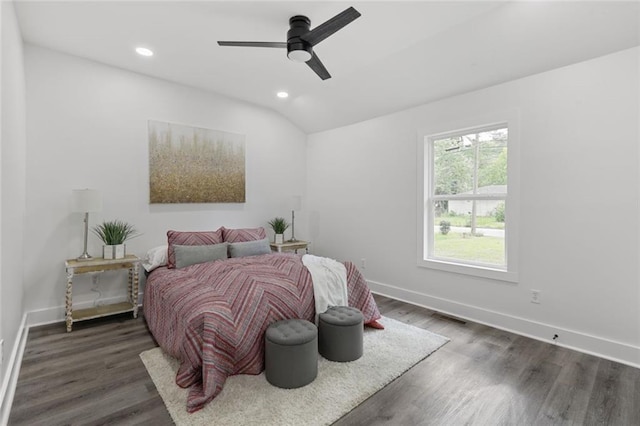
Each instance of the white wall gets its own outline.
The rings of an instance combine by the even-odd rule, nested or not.
[[[0,2],[1,39],[0,70],[0,132],[1,136],[0,149],[0,339],[4,340],[0,355],[2,362],[0,369],[0,423],[5,424],[8,417],[19,370],[21,352],[26,336],[22,321],[24,317],[23,294],[23,286],[25,202],[26,136],[25,87],[23,46],[13,2],[5,1]]]
[[[1,1],[0,5],[1,9],[2,46],[1,55],[1,109],[0,126],[1,130],[0,167],[0,183],[1,187],[0,210],[0,338],[4,339],[4,360],[0,376],[4,379],[10,359],[9,355],[17,343],[16,339],[18,335],[23,314],[23,238],[25,207],[25,147],[26,143],[25,118],[25,84],[22,40],[12,2]]]
[[[71,190],[78,188],[93,188],[101,190],[103,195],[103,212],[90,215],[90,227],[102,220],[121,219],[134,224],[143,235],[126,243],[128,251],[143,256],[147,249],[166,242],[166,230],[212,230],[220,227],[246,227],[264,226],[273,216],[289,214],[288,203],[292,195],[305,195],[306,136],[287,120],[274,112],[224,97],[33,46],[27,44],[25,51],[27,89],[27,222],[25,239],[29,255],[25,263],[26,310],[55,310],[55,318],[62,319],[65,290],[64,259],[77,257],[82,251],[82,214],[70,212]],[[246,204],[149,205],[147,123],[149,119],[246,134]],[[88,303],[96,299],[87,277],[79,277],[74,283],[74,303]],[[101,283],[104,298],[124,296],[126,288],[117,279]],[[94,235],[89,235],[89,254],[101,255],[101,244]],[[301,217],[299,226],[305,227]]]
[[[366,275],[375,291],[546,340],[559,333],[559,343],[640,365],[640,300],[638,260],[639,129],[639,50],[635,48],[600,58],[342,128],[310,135],[307,154],[308,173],[309,225],[316,252],[361,264],[362,257],[367,259]],[[419,129],[481,116],[493,111],[519,109],[521,133],[519,283],[511,284],[417,267],[417,136]],[[542,302],[538,305],[529,302],[531,288],[540,289]]]

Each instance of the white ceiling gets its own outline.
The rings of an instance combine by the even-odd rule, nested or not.
[[[640,45],[640,2],[584,1],[499,1],[407,1],[334,2],[326,1],[245,2],[241,1],[150,1],[134,2],[40,1],[16,0],[16,9],[24,41],[122,68],[230,96],[278,111],[308,134],[368,119],[439,99],[489,86]],[[285,50],[217,46],[217,40],[286,41],[289,16],[301,14],[311,18],[311,29],[350,6],[355,7],[363,16],[313,48],[333,77],[322,82],[306,65],[288,61]],[[139,57],[132,49],[139,45],[147,46],[156,52],[152,58]],[[276,98],[275,92],[287,90],[291,96],[284,100]]]

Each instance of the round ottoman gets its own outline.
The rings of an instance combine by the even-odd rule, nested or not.
[[[357,360],[363,355],[363,315],[358,309],[345,306],[330,307],[326,312],[319,314],[318,330],[319,338],[319,352],[325,358],[332,361],[345,362]]]
[[[304,386],[312,382],[317,377],[318,353],[318,337],[317,327],[309,321],[298,319],[288,319],[279,321],[269,326],[265,335],[265,373],[267,381],[277,387],[290,389]]]

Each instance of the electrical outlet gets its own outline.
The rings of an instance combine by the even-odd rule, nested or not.
[[[539,304],[541,303],[541,299],[540,290],[535,289],[531,289],[531,298],[530,302],[535,304]]]
[[[362,258],[361,261],[361,267],[362,269],[366,269],[366,258]]]

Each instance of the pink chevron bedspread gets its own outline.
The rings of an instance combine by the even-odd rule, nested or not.
[[[194,265],[181,269],[158,268],[149,275],[144,292],[144,316],[154,337],[163,350],[180,361],[176,382],[180,387],[189,388],[187,412],[195,412],[220,393],[228,376],[238,374],[259,374],[264,368],[264,333],[269,325],[281,319],[300,318],[313,321],[315,313],[312,280],[299,255],[276,253],[257,256],[222,260]],[[367,323],[381,318],[378,308],[362,275],[352,263],[346,261],[349,305],[361,310]]]

